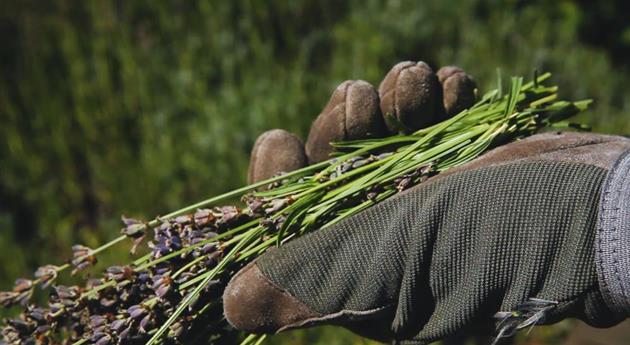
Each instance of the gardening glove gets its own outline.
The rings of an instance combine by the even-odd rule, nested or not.
[[[328,159],[332,149],[331,142],[381,137],[399,131],[412,131],[432,125],[456,114],[474,104],[476,86],[472,78],[461,69],[453,66],[442,67],[436,74],[425,62],[407,62],[396,64],[381,83],[378,92],[370,83],[360,80],[351,80],[341,83],[334,91],[328,103],[313,123],[305,145],[294,135],[284,130],[276,129],[264,133],[257,139],[252,151],[248,175],[248,182],[253,183],[269,178],[279,172],[287,172]]]
[[[546,133],[496,148],[471,162],[443,173],[339,223],[296,239],[259,257],[234,276],[224,293],[224,310],[227,320],[237,328],[248,332],[267,333],[322,324],[340,325],[369,338],[408,344],[424,344],[457,334],[493,333],[496,326],[500,335],[511,335],[516,329],[536,324],[550,324],[571,316],[597,327],[611,326],[626,318],[630,310],[630,141],[622,137],[576,133]]]

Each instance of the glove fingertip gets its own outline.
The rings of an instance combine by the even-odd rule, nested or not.
[[[350,80],[344,82],[337,87],[331,96],[329,102],[313,123],[305,146],[306,155],[311,164],[323,161],[329,158],[333,148],[330,144],[332,142],[363,139],[373,137],[380,137],[386,133],[385,125],[380,112],[378,93],[372,85],[365,81],[359,80]]]
[[[476,99],[475,91],[477,86],[473,78],[462,69],[456,66],[446,66],[437,71],[437,76],[442,88],[443,104],[443,112],[444,118],[449,118],[470,107],[475,103]]]
[[[302,141],[295,135],[287,131],[279,129],[273,129],[261,134],[256,141],[252,150],[248,172],[248,183],[255,183],[272,177],[279,172],[288,172],[307,166],[307,161]]]
[[[387,74],[379,86],[380,106],[386,124],[390,132],[413,131],[430,126],[438,122],[437,110],[439,106],[438,98],[440,91],[439,82],[433,70],[424,62],[414,62],[406,61],[395,65]]]
[[[228,322],[234,327],[240,330],[252,333],[274,333],[287,327],[309,319],[321,316],[284,290],[272,283],[260,270],[255,263],[250,263],[232,278],[224,291],[223,300],[224,314]]]

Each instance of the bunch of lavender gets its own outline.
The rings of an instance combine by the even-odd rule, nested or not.
[[[18,318],[5,320],[2,335],[6,344],[150,344],[235,343],[240,336],[228,326],[222,314],[221,295],[228,281],[239,269],[271,247],[311,231],[329,226],[450,168],[469,162],[491,147],[533,134],[544,127],[567,125],[562,120],[587,107],[589,101],[572,102],[556,101],[558,87],[541,85],[551,75],[545,74],[524,85],[521,78],[513,78],[510,91],[503,96],[500,87],[486,94],[477,104],[446,121],[408,135],[397,135],[388,138],[337,143],[337,158],[229,192],[146,222],[125,218],[121,236],[95,250],[78,244],[73,247],[74,256],[70,262],[61,266],[46,265],[36,270],[34,279],[18,279],[12,291],[0,293],[0,306],[23,305],[23,310]],[[58,273],[72,267],[74,274],[93,265],[99,253],[126,239],[132,239],[132,252],[141,247],[149,252],[128,264],[108,267],[99,279],[90,279],[82,286],[66,286],[57,284]],[[36,286],[51,289],[46,307],[33,305],[30,300]],[[239,196],[243,199],[243,206],[210,207],[223,200]],[[264,336],[249,335],[242,344],[262,343]],[[145,241],[152,231],[153,239]]]

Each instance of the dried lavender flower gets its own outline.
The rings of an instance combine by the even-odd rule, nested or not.
[[[96,257],[93,254],[93,250],[90,248],[80,244],[72,245],[73,257],[71,263],[74,268],[72,272],[73,274],[95,264],[97,261]]]
[[[46,265],[38,268],[35,273],[35,277],[39,280],[42,285],[42,288],[46,288],[50,286],[57,278],[59,269],[59,266],[51,265]]]

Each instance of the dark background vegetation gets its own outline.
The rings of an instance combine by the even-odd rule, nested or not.
[[[450,0],[338,1],[334,0],[280,1],[157,1],[9,0],[0,2],[0,263],[0,289],[10,288],[13,278],[27,274],[44,262],[60,262],[70,254],[69,245],[79,242],[94,246],[117,235],[120,214],[148,218],[244,184],[249,151],[258,133],[279,126],[305,137],[310,124],[326,102],[331,90],[344,79],[364,79],[376,85],[392,65],[401,60],[423,60],[435,67],[457,63],[475,76],[483,91],[495,84],[497,66],[506,74],[532,75],[534,69],[553,72],[565,98],[595,98],[595,105],[578,119],[600,132],[630,134],[630,23],[625,1],[456,1]],[[350,342],[348,334],[329,329],[292,334],[274,343]]]

